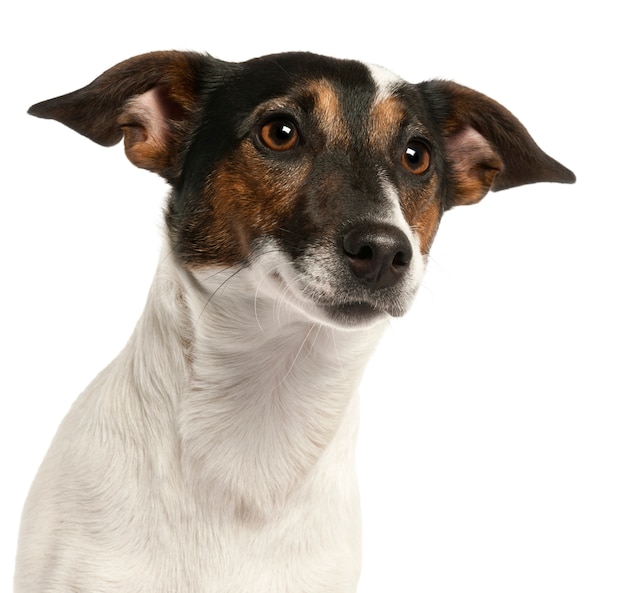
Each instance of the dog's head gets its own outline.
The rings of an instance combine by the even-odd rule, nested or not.
[[[207,268],[251,269],[305,314],[322,321],[346,326],[361,325],[386,316],[405,313],[423,275],[425,260],[444,211],[456,205],[477,203],[487,192],[540,181],[574,182],[573,174],[539,149],[521,123],[504,108],[486,96],[451,82],[433,81],[411,85],[381,68],[309,54],[290,53],[264,57],[243,63],[227,63],[205,55],[183,52],[157,52],[133,58],[116,66],[79,91],[32,106],[30,114],[58,120],[102,145],[111,146],[124,138],[126,154],[136,166],[160,173],[172,187],[166,216],[171,245],[181,262],[194,273]]]

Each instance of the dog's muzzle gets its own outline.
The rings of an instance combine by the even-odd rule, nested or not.
[[[386,222],[373,221],[354,223],[338,231],[333,239],[329,236],[304,248],[288,250],[274,241],[256,244],[259,255],[253,267],[261,272],[257,291],[266,292],[291,304],[312,319],[343,327],[364,327],[390,316],[398,317],[406,313],[416,292],[424,270],[423,260],[419,257],[419,248],[400,227]]]
[[[414,256],[416,247],[401,228],[385,222],[361,222],[347,227],[339,232],[334,247],[317,251],[302,267],[297,266],[303,273],[299,285],[302,292],[317,309],[323,311],[325,317],[333,323],[349,327],[367,325],[390,316],[401,316],[408,310],[417,289],[423,268]]]

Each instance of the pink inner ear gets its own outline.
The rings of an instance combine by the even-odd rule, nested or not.
[[[478,202],[489,190],[496,176],[503,168],[503,162],[485,138],[473,128],[468,126],[446,138],[445,143],[448,158],[453,168],[453,174],[455,181],[456,191],[453,205],[470,204]]]
[[[168,163],[168,152],[169,126],[164,105],[159,88],[154,88],[128,101],[118,121],[124,132],[125,150],[130,161],[138,167],[160,172]]]
[[[166,139],[168,127],[164,106],[158,88],[154,88],[130,100],[120,120],[121,126],[142,127],[145,131],[147,141],[153,140],[157,142],[162,142]]]
[[[477,155],[481,153],[486,154],[493,152],[487,140],[478,132],[473,128],[468,126],[446,138],[446,146],[450,154],[467,154],[471,153]]]

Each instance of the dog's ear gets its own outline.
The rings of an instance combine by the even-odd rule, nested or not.
[[[124,138],[126,155],[135,165],[158,173],[171,182],[179,176],[183,146],[199,107],[202,82],[221,62],[208,56],[191,52],[166,51],[149,53],[129,59],[111,68],[88,85],[76,91],[32,106],[28,113],[42,118],[55,119],[103,146],[112,146]]]
[[[490,190],[495,191],[537,182],[551,182],[572,183],[576,180],[573,173],[541,150],[518,119],[497,102],[473,90],[449,81],[428,81],[418,85],[426,100],[443,139],[447,159],[452,169],[453,188],[446,207],[476,203]]]

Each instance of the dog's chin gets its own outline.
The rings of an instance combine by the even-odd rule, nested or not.
[[[379,303],[375,304],[362,300],[335,299],[313,294],[307,294],[303,291],[296,288],[293,283],[286,282],[280,275],[275,273],[272,277],[273,283],[278,290],[282,303],[282,309],[285,310],[285,306],[300,314],[310,321],[341,329],[363,329],[375,325],[391,316],[396,317],[404,314],[404,310],[396,306],[385,307]]]
[[[305,296],[302,300],[296,299],[292,302],[294,306],[306,315],[310,320],[340,329],[365,329],[373,326],[392,317],[401,317],[406,313],[410,303],[402,304],[396,301],[371,303],[365,300],[345,301],[320,300],[310,301]]]
[[[404,311],[394,307],[388,309],[378,307],[366,302],[351,302],[353,303],[330,304],[320,307],[330,324],[345,328],[362,328],[374,325],[390,317],[398,317],[404,314]]]
[[[289,302],[293,308],[304,314],[309,320],[340,329],[366,329],[392,317],[399,317],[405,314],[411,303],[401,298],[357,298],[351,299],[344,296],[337,298],[327,295],[312,294],[304,290],[299,290],[291,283],[291,290],[282,292],[285,302]],[[280,284],[286,285],[279,279]]]

